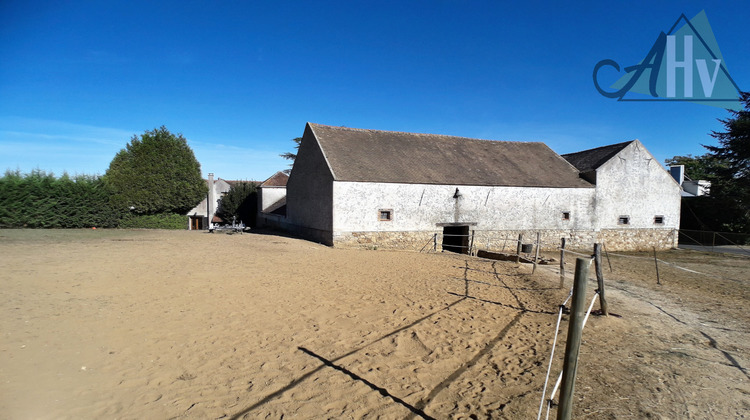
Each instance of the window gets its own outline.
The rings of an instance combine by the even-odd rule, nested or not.
[[[566,211],[562,212],[562,220],[570,220],[570,213],[569,211]]]
[[[379,221],[392,221],[393,211],[392,209],[382,209],[378,211],[379,217]]]
[[[623,225],[628,225],[630,220],[628,215],[620,215],[618,219],[618,224]]]
[[[664,223],[664,216],[662,215],[658,215],[654,216],[654,224],[661,225],[665,224]]]

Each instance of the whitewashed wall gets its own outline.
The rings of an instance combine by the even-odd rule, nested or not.
[[[333,176],[318,143],[308,125],[305,130],[300,147],[287,183],[287,209],[286,228],[299,235],[329,245],[333,245],[332,230],[332,216]]]
[[[228,192],[231,187],[229,183],[222,179],[214,180],[210,178],[207,182],[210,189],[209,194],[194,208],[187,213],[187,216],[202,216],[207,218],[208,223],[216,213],[219,201],[224,193]],[[210,208],[208,208],[209,198],[212,198]],[[189,224],[187,229],[190,229]],[[210,209],[210,215],[208,213]]]
[[[420,184],[371,183],[345,182],[335,181],[333,185],[333,233],[352,232],[383,232],[435,230],[438,223],[477,223],[475,229],[497,230],[516,229],[593,229],[593,204],[595,188],[554,188],[455,186]],[[394,211],[392,221],[379,221],[379,213],[382,208]],[[562,212],[570,212],[570,220],[563,220]],[[461,196],[457,201],[453,197],[457,187]]]
[[[635,141],[598,169],[596,176],[596,216],[595,225],[598,229],[625,228],[640,228],[673,229],[679,228],[680,208],[681,201],[679,185],[654,157],[646,149],[639,141]],[[617,223],[620,215],[630,217],[630,225],[625,226]],[[655,226],[653,218],[657,215],[664,216],[664,224]]]
[[[275,203],[279,200],[286,196],[286,187],[261,187],[260,191],[259,210],[262,212],[267,210],[271,205]]]

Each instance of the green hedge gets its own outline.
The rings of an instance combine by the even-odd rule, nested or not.
[[[164,214],[142,215],[126,215],[120,220],[119,227],[124,228],[160,229],[187,229],[187,217],[184,215],[169,213],[162,213]]]
[[[59,178],[40,170],[23,175],[18,171],[8,171],[0,179],[0,228],[112,228],[187,229],[187,216],[178,214],[168,213],[146,215],[124,214],[115,210],[111,202],[112,193],[100,177],[96,176],[80,175],[73,177],[64,174]]]
[[[117,227],[121,215],[110,205],[110,193],[100,178],[95,176],[79,175],[72,178],[65,173],[59,179],[38,169],[22,176],[19,171],[8,171],[0,179],[0,227],[9,228],[76,228],[99,227]]]

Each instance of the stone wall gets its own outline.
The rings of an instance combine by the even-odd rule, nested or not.
[[[432,250],[434,247],[435,234],[438,232],[424,231],[403,231],[399,232],[348,232],[335,234],[333,239],[334,247],[351,248],[376,249],[389,249],[412,250],[418,251],[423,250]],[[442,237],[438,233],[437,240],[437,249],[441,251]]]
[[[330,246],[333,246],[332,235],[330,231],[311,228],[292,223],[284,216],[266,213],[261,213],[258,219],[259,227],[268,229],[281,231],[293,236]]]
[[[305,236],[324,243],[330,242],[330,233],[334,229],[332,220],[333,214],[333,177],[326,160],[313,133],[308,125],[305,130],[290,176],[287,182],[287,205],[286,212],[287,222]]]
[[[590,230],[594,228],[593,215],[595,188],[560,188],[481,186],[353,182],[333,181],[333,232],[401,232],[436,231],[438,224],[457,223],[472,225],[479,229],[528,229]],[[390,211],[392,217],[384,220],[379,217],[381,209]],[[293,192],[290,188],[288,198],[292,197]]]
[[[609,250],[646,251],[651,251],[654,247],[658,250],[666,250],[677,247],[678,243],[678,229],[602,229],[599,233],[599,241],[605,243]]]
[[[535,243],[537,232],[541,233],[541,249],[547,251],[557,250],[561,243],[561,238],[566,238],[566,248],[590,251],[597,242],[604,243],[609,251],[629,251],[652,250],[655,246],[656,250],[666,250],[677,246],[677,231],[673,229],[607,229],[599,231],[585,230],[554,230],[532,231],[504,230],[505,231],[470,230],[470,240],[473,244],[472,248],[474,252],[478,249],[515,253],[519,234],[523,234],[522,243]],[[376,249],[396,249],[420,251],[442,250],[442,230],[436,231],[366,232],[347,232],[334,234],[333,243],[334,247]]]
[[[638,229],[643,231],[640,235],[648,236],[647,229],[679,229],[681,198],[679,185],[637,139],[627,146],[614,157],[596,169],[596,197],[594,209],[596,214],[594,227],[603,231],[607,229],[621,229],[625,230]],[[627,226],[621,225],[621,217],[628,217]]]

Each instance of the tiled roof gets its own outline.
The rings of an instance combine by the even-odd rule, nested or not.
[[[289,176],[283,172],[279,171],[270,177],[260,184],[260,187],[285,187],[287,183]]]
[[[286,196],[284,196],[268,207],[264,212],[267,213],[271,213],[281,215],[286,215],[286,202],[287,204]]]
[[[258,181],[246,180],[227,180],[221,179],[226,182],[231,186],[242,183],[251,183],[257,185],[260,183]]]
[[[635,140],[596,148],[574,153],[561,155],[565,159],[578,169],[582,173],[592,172],[605,163],[630,144]]]
[[[482,140],[444,135],[422,134],[337,127],[308,123],[319,143],[335,179],[342,181],[460,185],[535,187],[593,187],[590,183],[581,179],[577,170],[542,142],[515,142]]]

